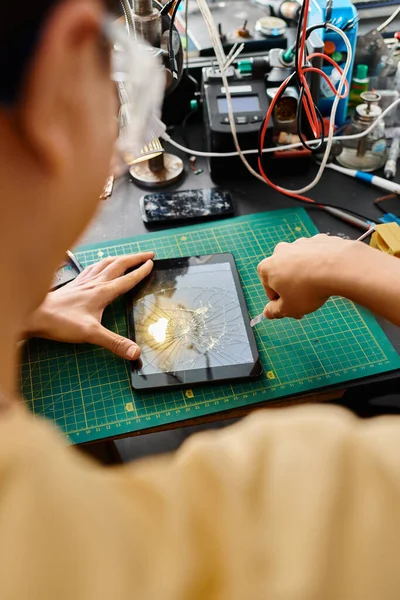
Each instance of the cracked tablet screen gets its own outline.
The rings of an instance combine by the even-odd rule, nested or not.
[[[155,270],[150,280],[133,303],[135,338],[142,350],[140,373],[144,375],[159,373],[172,373],[188,370],[228,366],[253,362],[253,357],[235,284],[229,263],[191,265],[177,269]]]

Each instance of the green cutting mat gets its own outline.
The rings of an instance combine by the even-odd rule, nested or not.
[[[400,368],[400,359],[376,321],[368,312],[343,299],[333,298],[318,312],[299,321],[287,319],[263,323],[256,328],[256,337],[265,373],[261,379],[255,381],[152,393],[134,393],[130,387],[129,364],[98,347],[65,345],[35,339],[28,346],[22,372],[22,389],[34,414],[43,415],[55,421],[74,444],[118,435],[268,400],[272,400]],[[272,252],[277,243],[315,234],[317,230],[303,209],[272,212],[137,237],[84,248],[77,255],[85,266],[106,256],[155,249],[158,258],[225,252],[231,252],[235,255],[251,318],[260,313],[265,305],[265,296],[256,272],[257,263]],[[107,311],[105,325],[126,335],[125,304],[121,298]]]

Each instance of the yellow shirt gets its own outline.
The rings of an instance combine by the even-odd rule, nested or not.
[[[391,416],[362,422],[340,409],[313,406],[257,412],[233,427],[217,432],[204,433],[190,438],[177,454],[115,468],[102,468],[65,445],[61,437],[50,424],[34,418],[19,408],[0,414],[0,600],[12,600],[292,600],[400,599],[400,419]]]

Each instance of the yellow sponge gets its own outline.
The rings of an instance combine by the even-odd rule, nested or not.
[[[377,225],[376,230],[372,235],[370,245],[375,248],[381,251],[400,258],[400,227],[396,222]]]

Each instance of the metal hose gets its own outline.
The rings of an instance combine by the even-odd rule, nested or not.
[[[133,14],[132,8],[129,0],[120,0],[128,30],[130,35],[132,35],[136,38],[136,29]]]

